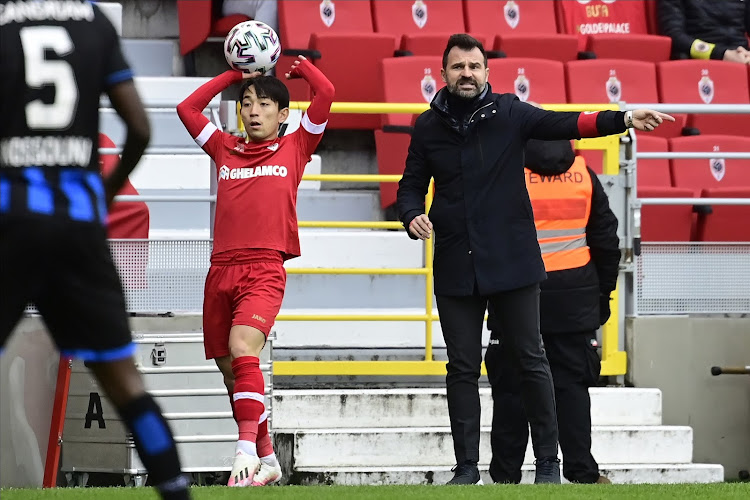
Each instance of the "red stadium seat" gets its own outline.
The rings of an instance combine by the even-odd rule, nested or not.
[[[404,34],[402,38],[400,49],[409,52],[415,56],[431,56],[438,55],[442,56],[446,47],[448,39],[454,33],[450,32],[443,33],[426,33]],[[488,39],[484,34],[472,34],[483,46],[488,51],[491,47],[487,45]],[[489,42],[492,43],[492,38],[489,38]]]
[[[578,59],[578,41],[576,35],[552,34],[509,34],[496,36],[493,50],[502,51],[509,57],[541,58],[565,62]]]
[[[682,60],[657,63],[657,75],[659,83],[660,102],[667,103],[732,104],[750,104],[750,94],[747,70],[743,65],[721,61],[707,60]],[[715,114],[696,114],[689,117],[687,126],[699,129],[702,134],[743,134],[750,129],[750,115],[734,114],[719,115]]]
[[[562,62],[552,60],[525,58],[509,58],[507,59],[492,59],[488,61],[489,70],[489,81],[494,92],[501,93],[515,93],[523,101],[531,101],[541,104],[567,103],[564,79],[564,66]]]
[[[639,188],[648,186],[655,187],[672,187],[672,183],[670,167],[668,159],[639,159],[637,162],[637,184]],[[668,152],[668,142],[665,138],[647,135],[639,133],[636,138],[636,142],[637,152]]]
[[[368,34],[322,34],[314,33],[311,37],[310,48],[321,52],[321,58],[315,61],[315,65],[330,79],[336,89],[335,101],[340,102],[380,102],[382,98],[381,60],[393,55],[395,48],[395,40],[391,35],[374,33]],[[329,119],[329,129],[374,129],[380,127],[381,117],[376,114],[332,114]],[[357,62],[356,67],[350,65],[354,57]]]
[[[733,242],[737,241],[750,242],[750,226],[747,222],[750,218],[750,205],[712,205],[712,213],[702,214],[698,220],[697,240],[702,241],[720,241]],[[702,198],[745,198],[750,199],[750,185],[743,187],[709,188],[702,191]]]
[[[607,33],[588,37],[586,50],[595,54],[599,58],[614,58],[656,62],[669,60],[671,53],[671,38],[663,36],[647,34],[612,35]]]
[[[597,104],[624,101],[643,103],[654,103],[658,101],[655,66],[650,62],[615,59],[571,61],[566,64],[566,77],[568,102],[583,104]],[[679,135],[686,121],[686,115],[680,115],[676,123],[666,122],[654,133],[660,136],[672,136]],[[598,173],[602,173],[602,152],[593,150],[583,150],[578,153],[586,158],[588,166]]]
[[[437,91],[444,86],[440,74],[442,56],[413,56],[415,57],[387,58],[382,60],[382,81],[384,102],[394,103],[399,102],[430,102]],[[376,150],[379,173],[385,175],[399,174],[403,173],[410,137],[409,133],[394,133],[376,130],[375,135]],[[408,114],[389,114],[383,116],[383,125],[387,127],[392,125],[411,126],[416,116]],[[396,201],[397,183],[381,183],[381,204],[384,209]]]
[[[694,222],[694,215],[692,211],[692,205],[667,205],[663,206],[649,205],[641,207],[641,241],[657,242],[670,241],[690,241]],[[675,188],[667,186],[638,186],[638,194],[639,198],[692,198],[695,194],[692,189],[682,188]]]
[[[657,88],[657,78],[654,64],[649,62],[617,59],[598,59],[594,60],[572,61],[566,64],[566,77],[569,103],[601,103],[623,101],[633,103],[654,103],[659,102]],[[676,122],[665,122],[652,134],[664,137],[672,137],[681,135],[682,130],[687,121],[687,114],[674,114]],[[611,85],[609,81],[614,77]]]
[[[642,210],[641,225],[642,241],[690,241],[695,216],[692,211],[692,205],[668,205],[664,206],[644,206]],[[651,198],[655,197],[672,198],[693,198],[696,194],[692,189],[672,187],[669,159],[638,159],[637,164],[637,193],[639,198]],[[668,152],[668,139],[638,133],[636,140],[637,152]]]
[[[671,159],[671,166],[672,178],[675,186],[692,189],[697,192],[704,189],[750,187],[750,160],[744,159]],[[706,135],[680,137],[669,139],[670,150],[674,152],[750,152],[750,137],[736,136]]]
[[[382,175],[402,175],[404,171],[405,163],[411,138],[411,134],[401,133],[391,133],[380,130],[375,130],[375,137],[376,151],[378,166],[378,173]],[[392,205],[396,202],[396,198],[398,183],[380,183],[381,208],[385,209]]]
[[[445,1],[382,0],[372,0],[372,13],[375,32],[386,33],[399,37],[408,34],[413,35],[425,33],[436,33],[449,34],[466,32],[461,2],[457,0]]]
[[[463,5],[467,31],[473,33],[481,33],[487,35],[490,40],[496,35],[539,34],[554,34],[558,33],[556,19],[554,1],[548,0],[521,0],[514,2],[491,0],[484,1],[464,0]]]
[[[378,83],[382,86],[384,102],[393,103],[409,103],[430,102],[437,91],[445,85],[441,78],[442,56],[415,56],[413,57],[386,58],[381,61],[382,71],[382,76]],[[409,114],[388,114],[383,116],[383,125],[395,125],[408,126],[412,125],[415,117]]]
[[[181,55],[186,55],[198,47],[210,37],[224,37],[235,24],[249,20],[247,16],[237,14],[215,19],[213,13],[212,0],[177,0],[180,49]]]
[[[627,36],[634,34],[649,34],[648,27],[645,2],[641,0],[630,0],[617,2],[597,0],[583,2],[576,0],[558,0],[556,4],[560,32],[577,35],[579,39],[579,50],[586,50],[588,37],[595,37],[605,34],[615,34]]]
[[[316,33],[320,40],[330,34],[342,35],[347,34],[357,38],[357,48],[363,38],[373,34],[373,24],[370,3],[366,1],[354,1],[336,2],[326,5],[316,0],[278,0],[279,35],[283,50],[288,51],[302,51],[311,49],[311,34]],[[327,60],[325,66],[337,65],[341,67],[349,67],[354,53],[358,59],[358,66],[365,67],[364,72],[371,75],[379,62],[365,58],[378,56],[367,51],[362,54],[350,51],[350,47],[345,40],[342,46],[339,37],[336,45],[319,42],[318,45],[326,45],[327,53],[320,52]],[[309,100],[309,88],[305,82],[298,80],[285,81],[289,89],[292,100]],[[276,66],[285,73],[294,61],[294,56],[282,55]],[[342,87],[335,82],[337,93],[336,100],[343,101],[341,97]],[[387,56],[391,57],[396,45],[394,40],[394,47]],[[348,89],[349,94],[357,89],[355,84],[353,89]],[[356,101],[365,99],[352,98],[348,100]],[[316,66],[320,66],[319,61],[314,61]]]
[[[643,103],[658,103],[657,82],[655,65],[650,62],[616,59],[594,59],[592,60],[571,61],[566,64],[567,71],[566,78],[569,101],[577,103],[616,103],[621,101]]]

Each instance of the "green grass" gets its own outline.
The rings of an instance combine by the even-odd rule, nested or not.
[[[589,485],[537,486],[525,485],[517,486],[499,485],[452,487],[444,486],[364,486],[358,487],[336,486],[293,486],[241,489],[222,487],[197,487],[192,489],[194,500],[270,499],[279,500],[289,499],[302,500],[409,500],[413,499],[448,500],[512,500],[516,499],[533,500],[573,500],[588,499],[605,500],[616,499],[629,500],[653,499],[657,500],[676,499],[708,499],[747,500],[750,496],[750,483],[721,483],[706,485]],[[1,500],[116,500],[145,499],[158,500],[158,496],[151,488],[89,488],[81,489],[60,488],[50,490],[28,489],[0,489]]]

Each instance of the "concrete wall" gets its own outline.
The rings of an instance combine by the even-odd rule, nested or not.
[[[39,318],[27,318],[22,321],[6,346],[0,361],[0,433],[0,487],[41,487],[44,471],[58,366],[59,356]]]
[[[178,37],[178,24],[176,0],[97,0],[101,3],[117,3],[122,4],[122,37],[127,38],[144,38],[157,39]]]
[[[724,466],[727,479],[737,479],[739,470],[750,470],[750,375],[724,375],[715,377],[710,374],[711,366],[750,366],[750,318],[705,318],[687,317],[644,317],[628,320],[626,327],[626,342],[629,363],[627,380],[637,387],[660,388],[663,394],[663,421],[665,425],[688,425],[694,428],[694,463],[719,463]]]

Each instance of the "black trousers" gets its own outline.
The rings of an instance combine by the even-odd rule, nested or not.
[[[480,422],[480,405],[478,385],[481,370],[482,354],[481,332],[488,301],[492,303],[503,331],[510,332],[506,338],[520,372],[523,400],[530,423],[535,456],[539,458],[558,455],[558,436],[553,383],[550,368],[542,346],[539,328],[539,285],[533,285],[485,297],[477,295],[469,296],[437,296],[437,305],[448,356],[446,384],[449,414],[457,464],[469,462],[479,463]]]
[[[544,345],[554,379],[560,445],[563,456],[563,475],[571,482],[592,483],[599,478],[599,467],[591,453],[591,406],[588,388],[596,384],[600,373],[600,362],[596,347],[596,331],[578,333],[544,335]],[[492,386],[493,404],[493,416],[491,444],[493,454],[490,466],[490,474],[495,482],[519,483],[521,479],[521,469],[528,441],[528,423],[522,391],[521,378],[507,337],[503,334],[496,339],[493,331],[492,340],[485,357],[489,380]]]

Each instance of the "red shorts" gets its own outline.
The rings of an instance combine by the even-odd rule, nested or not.
[[[206,359],[212,359],[229,355],[229,334],[232,326],[243,325],[256,328],[268,336],[280,309],[285,291],[286,273],[280,253],[259,253],[252,257],[245,254],[235,254],[227,264],[223,259],[213,258],[206,280],[204,293],[203,316],[204,344]]]

